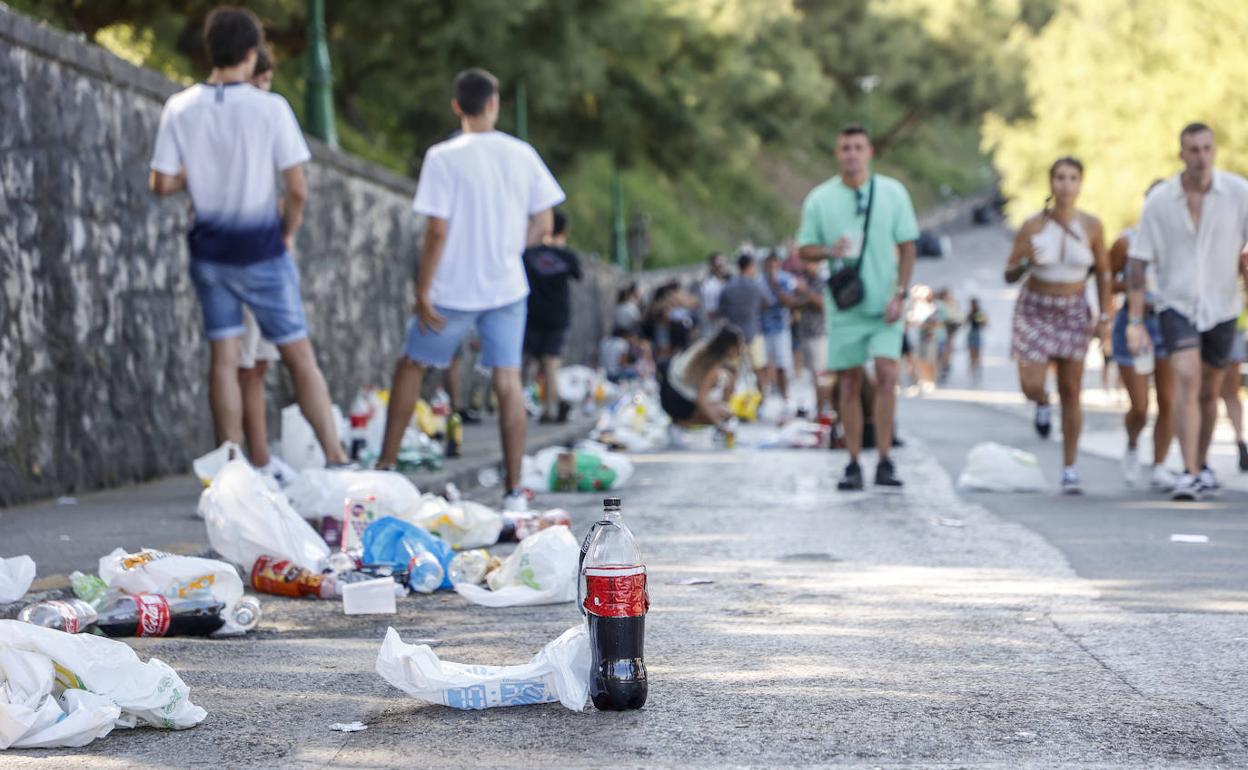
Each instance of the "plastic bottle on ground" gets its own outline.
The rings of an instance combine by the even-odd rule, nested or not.
[[[448,575],[453,585],[457,586],[462,583],[473,585],[479,585],[484,581],[491,557],[483,548],[458,553],[452,560],[449,566]]]
[[[106,636],[117,637],[207,636],[219,630],[225,624],[224,603],[204,592],[185,598],[170,599],[157,594],[120,594],[99,609],[96,628]]]
[[[313,573],[286,560],[279,560],[269,556],[261,556],[254,564],[251,573],[251,585],[257,591],[283,596],[296,597],[310,596],[323,599],[330,599],[340,596],[339,581],[332,575],[325,575]]]
[[[428,594],[436,591],[447,575],[435,555],[426,550],[409,548],[410,556],[407,569],[408,577],[407,585],[414,591]]]
[[[38,626],[64,631],[68,633],[78,633],[86,631],[97,619],[97,611],[90,603],[78,598],[44,601],[24,607],[18,614],[18,620]]]
[[[256,628],[262,613],[259,601],[252,596],[244,596],[235,603],[231,611],[231,618],[234,624],[238,628],[240,633],[246,633]]]
[[[591,532],[581,568],[583,607],[587,615],[592,657],[590,696],[598,710],[628,710],[641,708],[646,701],[648,689],[647,671],[644,662],[644,624],[649,604],[646,583],[646,570],[632,535],[620,518],[620,498],[607,498],[604,502],[604,515]]]

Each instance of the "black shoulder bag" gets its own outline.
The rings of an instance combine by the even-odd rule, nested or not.
[[[837,308],[842,311],[851,309],[860,303],[864,297],[865,290],[861,275],[862,264],[865,257],[869,234],[874,194],[874,177],[872,176],[869,189],[862,242],[857,262],[853,267],[842,267],[830,275],[826,283],[829,292]]]

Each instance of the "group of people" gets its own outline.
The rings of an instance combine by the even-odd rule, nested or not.
[[[1050,367],[1055,368],[1061,413],[1064,463],[1060,484],[1064,492],[1077,493],[1082,487],[1075,465],[1082,422],[1081,393],[1084,362],[1090,338],[1096,337],[1117,363],[1132,404],[1124,419],[1128,438],[1123,468],[1129,485],[1139,482],[1138,439],[1147,421],[1150,379],[1155,385],[1157,408],[1150,484],[1180,501],[1194,501],[1220,487],[1207,461],[1221,397],[1225,397],[1237,427],[1241,469],[1248,470],[1248,447],[1244,446],[1238,396],[1246,326],[1240,278],[1248,279],[1248,180],[1216,168],[1215,132],[1202,122],[1183,127],[1179,137],[1182,171],[1149,187],[1138,223],[1108,247],[1101,221],[1076,206],[1085,170],[1080,160],[1068,157],[1056,160],[1049,171],[1051,194],[1045,208],[1022,223],[1004,270],[1007,283],[1022,282],[1013,319],[1012,350],[1024,395],[1035,404],[1034,426],[1041,437],[1050,434],[1052,418],[1047,378]],[[1172,439],[1177,434],[1183,470],[1176,475],[1165,466]],[[1085,294],[1090,276],[1096,283],[1097,310],[1094,314]],[[1115,296],[1126,293],[1126,303],[1116,304]]]

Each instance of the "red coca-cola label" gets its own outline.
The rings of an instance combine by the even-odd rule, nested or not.
[[[80,625],[80,619],[71,604],[61,601],[52,601],[48,603],[53,605],[60,615],[62,619],[62,626],[64,631],[71,634],[76,634],[81,630]]]
[[[590,567],[585,570],[586,580],[586,596],[584,605],[585,611],[600,617],[638,617],[646,614],[649,607],[645,567],[639,565],[623,566]]]
[[[137,637],[162,637],[166,635],[170,624],[170,610],[168,601],[165,597],[154,594],[136,594],[134,598],[138,612]]]

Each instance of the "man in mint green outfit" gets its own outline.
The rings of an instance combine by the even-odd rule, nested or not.
[[[879,455],[874,484],[885,488],[902,486],[890,457],[903,329],[903,308],[916,254],[915,245],[919,232],[913,206],[905,187],[896,179],[869,173],[873,149],[867,130],[851,124],[840,131],[835,149],[840,174],[814,188],[805,199],[797,238],[801,260],[812,262],[832,260],[831,270],[855,265],[861,252],[869,207],[870,228],[860,273],[865,295],[858,305],[841,311],[825,291],[828,368],[837,372],[840,385],[840,416],[851,458],[837,489],[862,490],[863,476],[858,460],[862,448],[863,422],[861,395],[865,363],[873,359],[876,378],[874,418]]]

